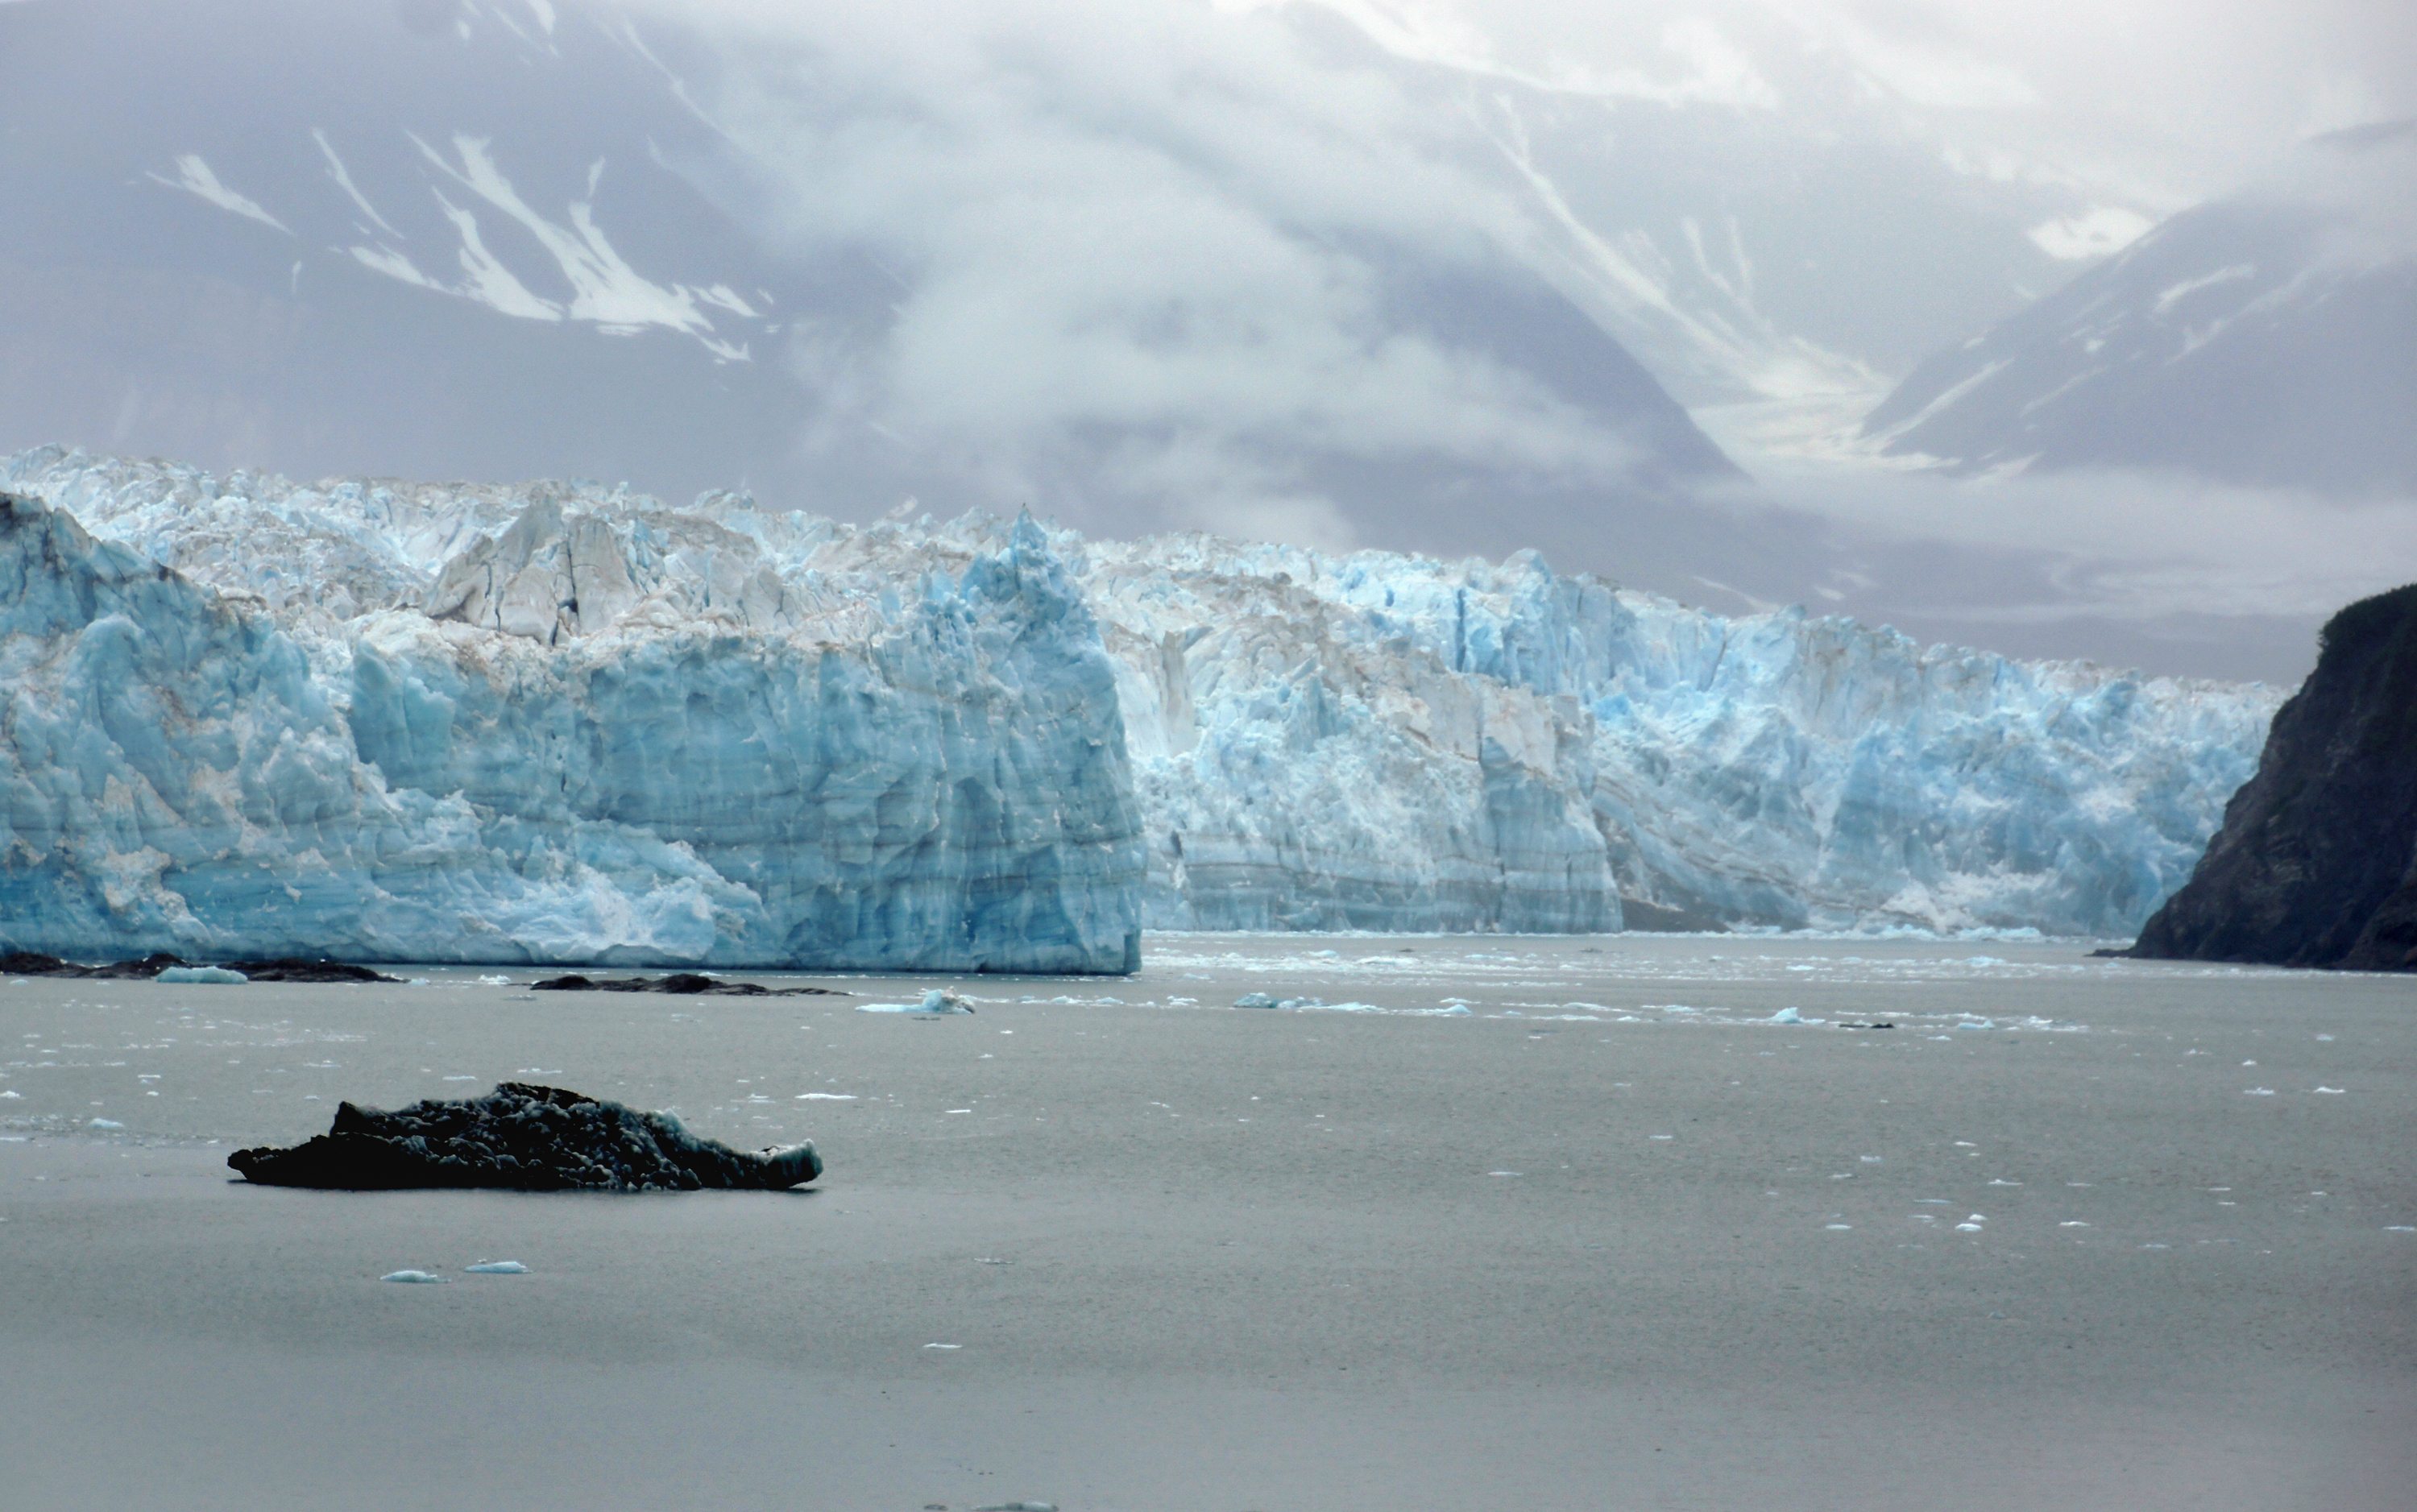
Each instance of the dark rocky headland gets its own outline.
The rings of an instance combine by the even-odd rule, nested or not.
[[[2191,959],[2363,970],[2417,971],[2417,583],[2350,604],[2321,630],[2319,662],[2298,692],[2277,711],[2256,774],[2228,802],[2223,824],[2190,879],[2150,920],[2127,955],[2153,959]]]

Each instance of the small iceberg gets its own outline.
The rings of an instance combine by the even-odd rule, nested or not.
[[[383,1275],[379,1279],[383,1281],[411,1284],[444,1284],[449,1278],[431,1272],[416,1269],[403,1269]]]
[[[251,979],[243,973],[217,966],[175,966],[162,969],[154,979],[162,983],[180,985],[243,985]]]
[[[528,1267],[521,1262],[506,1260],[502,1261],[485,1261],[464,1267],[464,1274],[494,1275],[521,1275],[528,1273]]]
[[[858,1005],[858,1011],[878,1013],[917,1014],[972,1014],[975,1010],[967,1001],[956,993],[940,989],[928,990],[918,1004],[865,1004]]]
[[[1799,1009],[1793,1005],[1780,1009],[1766,1021],[1776,1024],[1799,1024],[1803,1022]]]

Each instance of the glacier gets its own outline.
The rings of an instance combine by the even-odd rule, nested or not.
[[[1537,553],[1451,563],[1370,552],[1344,555],[1173,537],[1089,548],[1079,569],[1114,656],[1150,854],[1145,917],[1153,928],[1578,930],[1629,928],[1999,930],[2125,937],[2188,876],[2233,791],[2252,773],[2280,691],[2258,685],[2151,677],[2075,662],[2020,662],[1794,609],[1730,618],[1551,568]]]
[[[743,534],[576,490],[292,489],[147,464],[98,464],[53,455],[47,469],[11,461],[0,520],[0,779],[8,797],[0,844],[0,926],[11,945],[71,956],[168,950],[200,958],[321,953],[357,960],[1129,973],[1139,961],[1136,820],[1110,668],[1079,594],[1042,533],[1027,523],[953,574],[907,575],[908,593],[844,594],[773,574]]]
[[[42,448],[0,461],[0,487],[37,501],[10,516],[6,617],[8,824],[0,884],[9,943],[66,954],[139,947],[250,956],[322,949],[383,960],[1119,971],[1137,963],[1137,929],[1596,931],[1633,928],[2004,930],[2127,936],[2187,875],[2261,747],[2278,690],[1919,645],[1896,631],[1795,611],[1721,617],[1517,554],[1501,564],[1239,543],[1193,533],[1117,542],[983,514],[851,525],[713,492],[680,509],[588,483],[496,487],[344,479],[311,484]]]

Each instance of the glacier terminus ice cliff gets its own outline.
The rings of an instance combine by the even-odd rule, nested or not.
[[[330,952],[365,960],[1111,972],[1133,969],[1141,929],[1593,931],[1642,927],[1971,930],[2128,936],[2188,874],[2263,743],[2276,691],[1921,646],[1895,632],[1794,611],[1724,618],[1518,556],[1500,564],[1243,544],[1191,534],[1116,543],[986,516],[851,526],[715,492],[680,510],[596,485],[467,486],[350,479],[310,484],[41,448],[0,462],[0,658],[5,658],[0,944],[70,955],[170,948],[189,956]]]
[[[0,917],[10,945],[84,955],[172,949],[188,956],[320,953],[370,960],[1124,972],[1138,963],[1136,824],[1111,670],[1079,593],[1041,531],[1026,523],[953,575],[904,572],[875,596],[776,575],[752,539],[726,526],[538,491],[245,490],[175,470],[68,468],[79,520],[20,495],[0,509],[0,682],[6,692]]]

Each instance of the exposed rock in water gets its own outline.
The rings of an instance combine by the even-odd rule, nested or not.
[[[2146,925],[2129,955],[2371,970],[2417,970],[2417,583],[2349,605],[2326,624],[2318,667],[2275,718],[2256,775],[2229,801],[2223,824],[2189,881]]]
[[[290,1148],[259,1147],[236,1152],[227,1163],[251,1182],[267,1185],[361,1190],[440,1187],[486,1187],[535,1191],[576,1189],[604,1190],[783,1189],[817,1179],[824,1168],[813,1142],[746,1152],[690,1133],[673,1113],[642,1111],[568,1090],[505,1081],[485,1096],[457,1100],[425,1100],[388,1113],[341,1102],[328,1133]]]
[[[104,965],[83,965],[37,951],[10,951],[0,955],[0,975],[120,979],[156,979],[164,969],[194,967],[198,964],[166,952]],[[402,979],[364,967],[321,959],[287,957],[270,960],[247,960],[223,963],[224,969],[242,974],[250,982],[299,983],[372,982],[400,983]]]
[[[121,960],[111,964],[85,965],[68,961],[55,956],[35,951],[12,950],[0,955],[0,975],[23,977],[42,976],[78,978],[128,979],[155,979],[161,970],[192,964],[172,954],[160,952],[137,960]]]
[[[673,973],[659,978],[641,976],[598,980],[575,974],[540,980],[530,984],[533,990],[575,990],[618,992],[647,992],[678,995],[817,995],[848,996],[853,994],[813,986],[774,989],[755,983],[728,981],[694,973]]]
[[[269,960],[245,960],[227,963],[227,969],[242,973],[252,983],[401,983],[403,979],[364,967],[323,959],[286,957]]]

